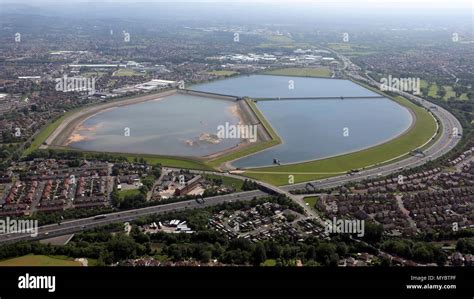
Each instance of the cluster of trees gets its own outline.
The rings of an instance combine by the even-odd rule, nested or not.
[[[356,253],[360,248],[360,244],[352,242],[347,243],[339,240],[325,241],[321,241],[313,238],[307,239],[303,242],[298,242],[286,237],[254,243],[246,239],[237,239],[229,240],[220,233],[208,231],[206,232],[201,232],[191,235],[188,234],[179,236],[162,233],[151,236],[151,241],[162,244],[162,248],[161,253],[167,255],[171,260],[176,261],[191,259],[207,262],[211,259],[217,259],[221,262],[226,264],[247,265],[259,265],[268,259],[276,260],[279,265],[288,265],[296,260],[300,260],[306,265],[315,265],[336,266],[340,258],[351,253]]]
[[[468,238],[462,238],[458,240],[456,246],[456,250],[464,254],[474,254],[474,238],[472,237]]]
[[[9,165],[9,159],[12,159],[17,160],[20,158],[20,154],[19,149],[20,148],[19,144],[10,143],[11,144],[8,144],[0,145],[0,171],[6,170]],[[5,143],[9,143],[5,138],[3,139]]]
[[[145,188],[141,187],[139,193],[134,195],[126,195],[123,199],[118,205],[119,210],[120,209],[131,209],[141,207],[146,201],[146,193]]]
[[[470,228],[472,229],[463,229],[456,231],[449,230],[445,231],[436,231],[428,232],[418,235],[417,234],[416,240],[427,242],[440,242],[448,240],[457,240],[461,238],[465,238],[474,237],[474,229]]]
[[[288,237],[281,237],[267,241],[254,243],[245,239],[239,239],[229,240],[225,234],[208,229],[209,219],[213,213],[222,210],[229,211],[253,207],[268,201],[276,202],[285,208],[302,211],[300,207],[285,197],[273,197],[262,199],[255,199],[249,202],[237,202],[199,210],[193,210],[171,213],[160,216],[152,216],[136,221],[136,225],[142,225],[147,223],[175,219],[187,220],[188,225],[197,232],[193,234],[173,234],[159,233],[140,238],[161,245],[160,254],[168,256],[172,261],[179,261],[191,259],[207,262],[212,259],[217,259],[224,264],[253,265],[259,265],[268,259],[274,259],[278,265],[290,265],[298,258],[308,265],[336,265],[340,258],[349,254],[363,251],[377,253],[374,249],[361,242],[355,242],[349,238],[334,237],[332,241],[321,241],[312,237],[302,242],[298,242]]]
[[[156,180],[156,177],[153,175],[149,175],[142,179],[141,178],[141,183],[149,190],[151,190]]]
[[[298,258],[308,265],[322,265],[335,266],[341,256],[360,250],[360,244],[348,244],[343,241],[326,241],[322,242],[316,239],[307,239],[304,243],[284,238],[255,243],[242,239],[229,240],[223,233],[212,231],[203,231],[193,234],[172,234],[160,233],[152,235],[143,234],[135,227],[128,237],[123,233],[110,234],[110,230],[122,229],[122,225],[113,225],[102,229],[79,233],[65,246],[44,245],[38,242],[27,243],[23,242],[7,245],[0,247],[0,259],[4,259],[28,254],[55,255],[64,255],[72,257],[84,257],[97,259],[97,265],[106,265],[127,259],[131,259],[146,255],[153,255],[157,253],[151,246],[152,243],[159,243],[161,247],[160,254],[165,255],[173,261],[179,261],[191,259],[207,262],[215,258],[226,264],[249,265],[259,265],[268,259],[275,259],[279,265],[288,265]]]
[[[381,249],[387,252],[401,257],[420,262],[425,263],[436,263],[439,265],[444,265],[447,260],[447,255],[438,247],[432,244],[423,242],[418,242],[410,240],[404,239],[399,239],[397,240],[387,240],[381,244]]]
[[[71,219],[84,218],[91,217],[97,215],[111,213],[115,211],[115,209],[111,207],[89,207],[87,208],[69,209],[62,211],[46,211],[36,212],[30,216],[22,216],[15,219],[19,219],[38,220],[38,225],[45,225],[49,224],[58,223],[64,220]]]
[[[110,195],[111,200],[113,205],[117,208],[123,210],[137,208],[144,206],[146,202],[146,197],[148,190],[148,186],[147,188],[145,185],[139,188],[139,192],[136,194],[128,194],[122,197],[120,195],[118,189],[114,188]]]
[[[128,236],[122,233],[114,234],[110,234],[109,230],[112,229],[116,230],[120,228],[124,225],[113,225],[102,229],[76,234],[72,241],[63,246],[48,245],[37,242],[23,242],[5,245],[0,247],[0,259],[3,259],[30,254],[45,255],[63,255],[76,258],[83,257],[97,259],[97,265],[106,265],[123,260],[123,259],[134,258],[148,254],[152,252],[150,244],[146,242],[142,244],[136,241],[132,235]]]
[[[335,188],[329,189],[313,189],[308,183],[305,189],[301,189],[291,190],[290,193],[296,195],[310,194],[319,193],[332,193],[332,191],[335,191]]]
[[[5,143],[17,143],[22,141],[26,138],[22,137],[16,137],[15,135],[15,131],[13,130],[9,131],[5,131],[1,132],[4,144]]]
[[[382,239],[384,229],[382,225],[371,222],[366,221],[365,224],[363,240],[371,244],[375,244],[379,243]]]
[[[193,239],[186,242],[168,243],[168,239],[162,249],[162,253],[166,254],[171,260],[176,261],[191,259],[195,259],[204,262],[208,262],[212,258],[216,258],[223,263],[243,265],[248,264],[259,265],[264,262],[267,258],[279,258],[283,255],[283,251],[277,242],[267,243],[253,243],[244,239],[237,239],[228,241],[224,238],[219,240],[220,242],[209,243],[206,239],[212,236],[205,234],[196,234]],[[292,256],[290,247],[287,257]]]
[[[256,190],[258,188],[258,184],[255,182],[245,179],[242,186],[242,190],[245,191]]]

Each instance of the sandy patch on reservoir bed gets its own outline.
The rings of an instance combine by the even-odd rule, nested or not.
[[[239,120],[238,124],[243,124],[243,117],[242,112],[238,105],[233,105],[229,107],[228,110],[231,115]]]
[[[71,135],[70,135],[65,144],[67,146],[73,143],[88,140],[92,139],[88,136],[81,134],[81,132],[94,132],[104,124],[101,123],[93,126],[87,127],[82,123],[76,127]]]

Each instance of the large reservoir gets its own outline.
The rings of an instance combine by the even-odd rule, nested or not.
[[[338,97],[342,96],[347,97],[374,96],[378,95],[363,87],[348,80],[333,79],[280,76],[262,75],[252,75],[248,76],[242,76],[191,86],[190,89],[200,91],[240,96],[240,97],[247,96],[254,98],[300,97]]]
[[[240,122],[235,110],[237,106],[235,102],[210,98],[190,96],[180,94],[176,94],[162,99],[113,108],[102,112],[86,120],[81,126],[77,128],[73,137],[78,140],[70,143],[71,147],[87,150],[98,151],[153,154],[180,156],[204,156],[215,153],[239,144],[240,139],[222,139],[217,142],[209,136],[215,134],[218,126],[227,122],[234,124]]]
[[[238,168],[267,166],[272,165],[274,158],[285,164],[325,158],[364,149],[387,141],[401,134],[409,128],[412,122],[411,114],[406,108],[387,98],[369,98],[380,95],[348,80],[298,77],[257,75],[251,75],[216,81],[190,87],[194,90],[256,98],[296,98],[290,100],[258,101],[257,106],[284,142],[280,145],[238,160],[231,164]],[[316,97],[362,97],[357,99],[331,99],[297,100],[301,98]]]
[[[254,98],[277,98],[269,101],[258,100],[256,105],[281,138],[282,144],[232,162],[235,167],[259,167],[273,164],[273,159],[277,159],[282,163],[294,163],[339,155],[371,147],[396,137],[406,131],[412,123],[413,119],[408,109],[359,85],[347,80],[259,75],[237,77],[191,86],[191,90]],[[216,133],[217,127],[228,122],[236,125],[241,119],[236,111],[236,102],[205,97],[176,94],[163,99],[109,109],[90,117],[77,129],[69,146],[86,150],[200,157],[210,155],[236,146],[243,140],[237,139],[223,139],[218,141],[206,138]],[[310,97],[338,97],[338,99],[300,99]],[[130,128],[130,136],[124,136],[124,128]],[[356,99],[341,99],[341,97],[359,97]],[[285,100],[276,100],[279,98],[293,98]]]
[[[256,103],[258,107],[282,139],[283,143],[267,150],[238,160],[232,164],[236,167],[254,167],[271,165],[274,159],[278,159],[282,163],[293,163],[324,158],[351,152],[374,146],[395,137],[406,130],[411,125],[411,116],[407,110],[391,100],[385,99],[359,99],[355,100],[299,100],[277,101],[264,101]]]

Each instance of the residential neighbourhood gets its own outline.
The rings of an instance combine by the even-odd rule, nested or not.
[[[0,298],[10,298],[9,289],[28,297],[29,287],[16,283],[29,275],[56,278],[56,290],[41,288],[30,292],[86,297],[97,291],[114,289],[129,298],[150,292],[162,296],[171,289],[171,297],[234,296],[242,298],[259,293],[294,298],[305,288],[318,296],[321,288],[333,296],[346,298],[374,296],[404,296],[456,298],[459,290],[472,292],[471,271],[474,261],[474,39],[471,2],[463,0],[441,1],[306,1],[300,0],[232,1],[48,1],[6,0],[0,6],[0,282],[7,285]],[[72,274],[81,273],[69,266],[87,266],[78,281]],[[35,272],[18,266],[41,266]],[[64,271],[44,266],[68,266]],[[12,266],[13,276],[2,266]]]

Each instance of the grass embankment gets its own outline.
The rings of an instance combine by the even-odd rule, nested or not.
[[[185,158],[166,156],[146,154],[139,154],[119,153],[105,152],[85,151],[76,149],[60,147],[50,147],[56,151],[71,152],[81,152],[83,158],[92,160],[93,159],[101,156],[102,155],[106,155],[110,157],[121,158],[126,158],[128,162],[133,162],[138,159],[144,159],[148,164],[152,165],[161,164],[162,166],[171,167],[192,169],[199,170],[212,170],[212,168],[207,165],[202,161],[189,158]]]
[[[249,106],[256,115],[269,134],[271,138],[271,140],[258,143],[252,146],[247,147],[239,151],[230,153],[217,158],[206,163],[208,166],[215,168],[225,162],[234,160],[260,151],[274,146],[281,143],[281,139],[268,122],[252,100],[246,99],[246,101]]]
[[[238,74],[239,73],[235,71],[221,70],[213,70],[215,71],[210,71],[206,72],[207,74],[219,76],[230,76]]]
[[[1,261],[0,262],[0,266],[82,266],[81,262],[75,261],[71,257],[63,256],[56,256],[34,255],[25,255],[25,256],[13,258]]]
[[[199,170],[213,170],[204,163],[200,161],[186,158],[178,158],[155,155],[135,154],[117,154],[115,155],[126,157],[129,162],[133,162],[137,157],[138,159],[143,158],[149,164],[153,165],[160,164],[163,166],[171,167],[192,169]]]
[[[321,67],[317,67],[319,68],[286,68],[273,70],[265,72],[264,73],[264,74],[271,75],[286,76],[309,77],[318,77],[327,78],[332,76],[332,72],[327,68]]]
[[[76,152],[78,151],[82,153],[82,157],[86,159],[93,159],[101,155],[105,154],[108,156],[117,158],[122,157],[126,158],[130,162],[134,162],[134,160],[143,158],[148,164],[153,165],[160,164],[164,166],[171,167],[192,169],[201,170],[209,170],[213,169],[203,162],[196,159],[196,160],[189,158],[182,158],[156,155],[142,154],[115,153],[105,152],[84,151],[70,148],[58,147],[49,147],[58,152]],[[59,125],[67,115],[67,114],[56,121],[47,126],[44,130],[39,133],[30,147],[24,153],[25,156],[38,149],[39,147],[46,139]]]
[[[267,182],[276,185],[284,185],[288,184],[288,176],[293,174],[295,183],[325,178],[343,174],[352,169],[356,169],[366,167],[370,165],[381,163],[408,153],[412,150],[425,144],[436,132],[436,122],[429,112],[406,99],[401,97],[397,97],[392,99],[406,107],[412,110],[416,117],[416,122],[410,130],[401,136],[395,139],[374,147],[356,152],[330,158],[320,160],[288,165],[277,166],[258,168],[245,171],[246,176]]]
[[[34,139],[30,146],[23,152],[23,155],[26,156],[30,154],[34,151],[38,149],[41,145],[49,136],[49,135],[53,133],[66,118],[74,113],[78,112],[81,108],[77,109],[74,109],[66,113],[60,117],[48,124],[36,135],[35,134]]]

